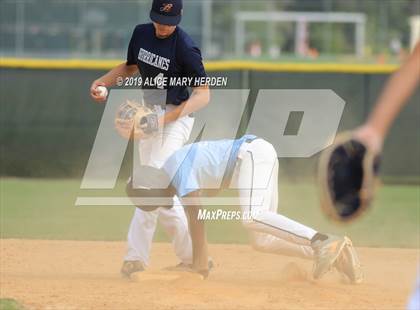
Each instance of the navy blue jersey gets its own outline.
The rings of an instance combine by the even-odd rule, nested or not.
[[[188,34],[179,27],[168,37],[163,39],[157,38],[155,34],[155,29],[152,23],[136,25],[129,44],[127,56],[127,65],[131,65],[135,64],[138,66],[142,79],[153,79],[158,76],[166,78],[168,82],[172,78],[180,78],[185,77],[198,78],[207,77],[204,68],[200,51]],[[167,93],[166,104],[171,104],[178,105],[189,98],[188,85],[176,86],[172,86],[168,83],[165,87],[149,86],[143,86],[144,89],[166,89]]]

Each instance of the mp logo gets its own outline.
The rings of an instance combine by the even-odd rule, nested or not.
[[[203,141],[225,139],[235,139],[238,133],[242,118],[246,116],[248,120],[246,128],[241,128],[241,132],[247,132],[263,138],[271,143],[275,149],[279,158],[308,158],[321,151],[331,145],[337,132],[344,109],[345,103],[340,97],[331,90],[325,89],[262,89],[258,92],[251,114],[246,108],[250,90],[236,89],[213,89],[212,94],[212,103],[203,111],[197,113],[193,132],[191,134],[191,141]],[[115,115],[121,103],[128,99],[148,97],[152,96],[155,102],[161,102],[164,110],[166,102],[166,90],[118,89],[111,89],[87,165],[80,189],[114,189],[129,142],[129,140],[120,137],[114,127]],[[301,115],[294,133],[288,132],[289,122],[295,115]],[[133,170],[140,165],[138,153],[133,158]],[[137,152],[137,145],[132,152]],[[162,142],[162,148],[166,145]]]
[[[258,91],[251,114],[247,108],[250,89],[212,89],[212,102],[209,107],[197,114],[192,134],[192,141],[203,141],[225,139],[235,139],[239,132],[247,132],[263,138],[270,142],[275,149],[279,158],[288,158],[293,157],[308,158],[332,144],[337,131],[344,108],[345,102],[331,90],[325,89],[293,89],[289,90],[281,89],[262,89]],[[114,128],[115,115],[121,103],[128,99],[153,96],[155,102],[161,102],[163,110],[166,103],[166,90],[128,89],[112,89],[110,92],[80,188],[87,189],[109,190],[115,188],[129,141],[120,137]],[[132,206],[132,201],[126,197],[87,196],[77,198],[75,205],[103,206],[108,205]],[[219,198],[210,197],[200,197],[200,204],[216,206],[238,205],[237,196]],[[147,205],[172,206],[173,198],[155,197],[153,198],[136,198],[136,204]],[[137,153],[141,142],[134,140],[132,169],[133,183],[138,184],[135,179],[139,176],[137,172],[141,164]],[[294,132],[286,130],[293,115],[300,115],[300,119]],[[189,202],[183,201],[184,206],[197,204],[196,199]],[[241,121],[245,116],[248,121],[246,126],[241,127]],[[163,155],[165,144],[162,140],[155,145],[161,145]],[[154,139],[163,139],[163,135],[158,135]]]

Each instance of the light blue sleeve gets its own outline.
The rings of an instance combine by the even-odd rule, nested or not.
[[[183,197],[192,192],[200,189],[200,185],[197,179],[194,165],[197,153],[197,145],[195,144],[185,146],[179,150],[168,159],[164,165],[163,168],[172,180],[172,184],[175,188],[179,197]]]

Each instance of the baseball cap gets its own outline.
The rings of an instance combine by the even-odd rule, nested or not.
[[[151,20],[157,23],[165,25],[169,25],[174,26],[179,24],[181,20],[182,16],[183,2],[182,0],[153,0],[152,7],[150,15]]]

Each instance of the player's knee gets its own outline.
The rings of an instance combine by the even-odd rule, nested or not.
[[[243,219],[242,222],[243,227],[251,233],[253,232],[253,220],[251,219]]]
[[[252,240],[250,244],[253,249],[260,252],[264,252],[265,246],[264,248],[264,244],[259,242],[255,240]]]
[[[242,223],[243,227],[249,232],[249,238],[250,244],[253,249],[257,251],[266,251],[267,247],[267,243],[266,241],[265,234],[263,233],[258,232],[255,221],[252,219],[248,219],[250,220],[243,220]]]
[[[250,244],[253,249],[257,251],[263,252],[267,251],[268,247],[267,242],[265,235],[266,234],[260,233],[251,233],[250,236]]]

